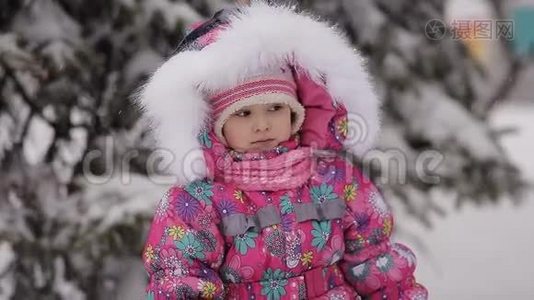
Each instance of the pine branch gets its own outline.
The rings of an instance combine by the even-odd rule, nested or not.
[[[19,93],[25,102],[30,108],[33,112],[40,115],[43,119],[52,124],[42,113],[42,109],[34,102],[32,98],[28,93],[25,88],[16,75],[16,70],[15,70],[1,59],[0,60],[0,65],[4,68],[5,72],[5,76],[13,81],[16,89]]]

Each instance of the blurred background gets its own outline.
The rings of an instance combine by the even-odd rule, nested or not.
[[[1,0],[0,5],[0,299],[142,299],[146,278],[141,259],[142,247],[156,204],[169,185],[155,184],[147,176],[146,162],[155,144],[131,98],[147,78],[176,48],[190,24],[210,18],[217,10],[234,8],[234,0]],[[383,132],[374,157],[378,182],[396,214],[395,238],[412,246],[418,258],[417,279],[429,288],[431,299],[534,299],[534,233],[534,202],[532,189],[534,176],[534,0],[328,0],[277,1],[319,14],[325,19],[337,23],[366,57],[384,106]],[[421,168],[431,172],[421,177]]]

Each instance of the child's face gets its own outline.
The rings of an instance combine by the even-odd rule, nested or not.
[[[272,149],[282,142],[288,140],[291,134],[291,111],[288,105],[284,104],[256,104],[254,105],[246,106],[230,116],[223,126],[223,134],[230,148],[239,152],[258,152]]]

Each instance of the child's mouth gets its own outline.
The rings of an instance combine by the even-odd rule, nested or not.
[[[252,143],[253,144],[260,144],[267,143],[275,140],[273,139],[266,139],[264,140],[259,140]]]
[[[263,140],[259,140],[251,143],[253,144],[251,145],[257,146],[261,146],[259,147],[263,146],[268,145],[268,144],[273,142],[275,140],[273,139],[267,139]]]

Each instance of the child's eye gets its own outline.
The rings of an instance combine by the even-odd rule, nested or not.
[[[283,107],[283,105],[279,104],[274,104],[276,105],[272,105],[269,109],[269,111],[278,111],[282,109]]]
[[[250,111],[248,110],[241,110],[236,112],[235,111],[234,115],[240,117],[245,117],[249,115],[250,115]]]

